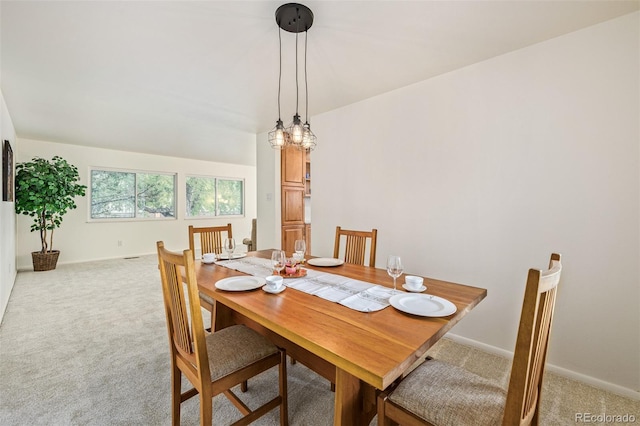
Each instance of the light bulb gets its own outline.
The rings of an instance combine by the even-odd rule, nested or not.
[[[293,127],[292,128],[292,139],[295,144],[301,144],[303,140],[303,127],[299,121],[298,123],[294,123]]]
[[[275,139],[275,145],[279,147],[280,147],[284,146],[285,142],[284,133],[283,129],[279,128],[277,130],[276,128]]]
[[[302,145],[304,148],[308,148],[311,144],[311,137],[310,130],[309,128],[305,126],[303,131],[302,140]]]

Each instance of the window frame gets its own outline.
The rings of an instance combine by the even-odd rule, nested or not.
[[[132,222],[163,221],[178,220],[179,213],[178,198],[178,172],[168,172],[154,171],[135,169],[125,169],[109,167],[93,166],[89,166],[88,178],[89,184],[87,190],[88,207],[87,216],[87,222],[94,223]],[[134,174],[134,187],[135,191],[134,200],[134,217],[118,218],[92,218],[92,199],[93,193],[92,188],[93,178],[92,173],[94,170],[99,171],[123,173],[130,173]],[[173,193],[174,217],[138,217],[138,174],[145,174],[158,175],[173,176]]]

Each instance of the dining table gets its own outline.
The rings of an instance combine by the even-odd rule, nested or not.
[[[292,358],[308,367],[335,385],[334,425],[367,425],[376,413],[376,395],[400,378],[416,364],[425,358],[427,351],[486,296],[487,289],[424,277],[425,293],[452,302],[455,306],[455,312],[447,316],[430,317],[406,313],[391,306],[372,312],[362,312],[290,287],[276,295],[257,288],[251,291],[228,291],[217,288],[215,283],[223,279],[246,274],[224,266],[224,261],[213,264],[195,263],[199,291],[215,300],[212,316],[213,332],[235,324],[244,324],[269,338],[274,344],[285,349]],[[326,272],[364,282],[392,288],[393,282],[384,269],[346,263],[331,267],[315,267],[305,263],[302,268]],[[270,259],[272,249],[246,253],[247,257]]]

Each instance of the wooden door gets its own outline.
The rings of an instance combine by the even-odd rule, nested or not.
[[[294,251],[295,240],[300,239],[305,239],[304,206],[306,175],[306,155],[305,151],[301,151],[294,147],[288,147],[282,150],[281,159],[281,211],[282,233],[281,248],[290,256]]]
[[[282,150],[281,163],[281,185],[298,186],[305,186],[305,170],[306,166],[305,159],[305,152],[294,147],[287,147]]]
[[[304,224],[304,187],[296,187],[282,186],[282,225]]]
[[[282,248],[285,252],[287,256],[292,256],[295,251],[295,241],[301,239],[305,239],[305,225],[289,225],[287,226],[282,226]]]

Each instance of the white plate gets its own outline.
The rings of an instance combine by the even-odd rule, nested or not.
[[[255,289],[265,285],[266,281],[264,278],[257,277],[253,276],[234,276],[236,277],[231,277],[220,280],[215,283],[215,287],[218,289],[228,291],[246,291]]]
[[[314,266],[324,267],[328,267],[339,266],[343,264],[344,264],[344,260],[340,259],[332,258],[315,258],[307,260],[307,264]]]
[[[413,289],[408,286],[407,284],[403,284],[402,287],[406,290],[410,292],[419,293],[424,291],[428,288],[425,286],[424,285],[417,289]]]
[[[388,302],[394,307],[399,310],[410,314],[428,317],[441,317],[450,315],[456,312],[457,308],[454,304],[447,300],[439,297],[425,294],[405,293],[392,296]]]
[[[247,254],[245,253],[233,253],[231,257],[231,259],[237,259],[242,258],[247,256]],[[228,254],[224,253],[225,254],[221,254],[217,257],[221,260],[229,260],[229,258]]]
[[[277,290],[271,290],[268,285],[264,285],[262,288],[265,292],[273,294],[278,294],[282,292],[286,289],[286,286],[284,285]]]

